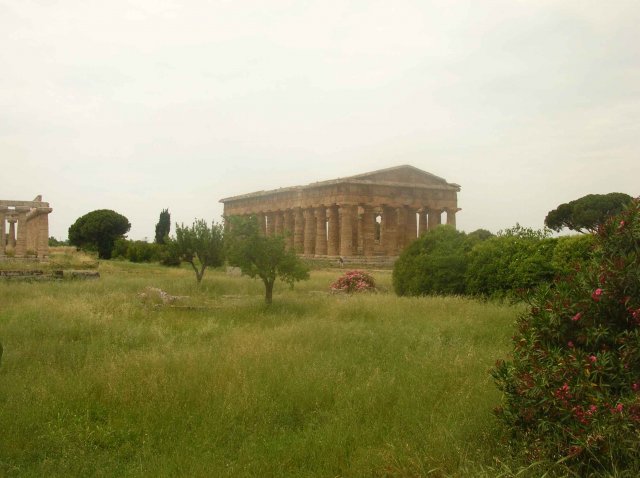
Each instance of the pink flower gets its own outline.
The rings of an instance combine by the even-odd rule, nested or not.
[[[595,302],[599,302],[603,293],[603,289],[599,288],[597,288],[592,294],[592,298]]]
[[[568,347],[570,348],[574,348],[574,343],[571,341],[570,340],[567,344]]]
[[[626,224],[624,220],[622,221],[620,221],[619,226],[621,228],[623,228],[625,225]]]
[[[597,361],[597,357],[594,355],[590,355],[589,358],[588,358],[591,363],[595,363]]]
[[[612,408],[611,411],[613,413],[622,413],[624,406],[623,408],[623,404],[619,403],[618,403],[615,408]]]
[[[637,391],[635,392],[640,391],[640,383],[637,382],[632,384],[632,390]]]
[[[576,322],[581,319],[582,314],[583,313],[579,312],[577,314],[573,316],[571,320],[575,322]]]

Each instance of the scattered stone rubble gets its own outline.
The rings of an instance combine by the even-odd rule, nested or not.
[[[162,304],[167,305],[174,304],[177,300],[188,298],[188,296],[174,296],[169,294],[165,291],[159,288],[147,286],[144,291],[138,294],[138,297],[144,302],[150,301],[152,302],[156,302],[159,300]]]

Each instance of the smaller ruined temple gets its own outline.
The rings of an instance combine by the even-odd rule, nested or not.
[[[8,200],[0,200],[0,260],[9,257],[21,258],[30,257],[36,257],[41,260],[47,259],[49,251],[48,243],[49,233],[48,215],[53,211],[47,202],[43,202],[40,194],[32,201]]]
[[[224,217],[237,216],[255,216],[264,234],[285,235],[287,247],[306,257],[383,258],[397,257],[402,250],[420,234],[442,224],[444,213],[446,223],[455,227],[455,215],[459,211],[456,198],[461,186],[430,173],[408,165],[404,165],[353,176],[299,186],[257,192],[221,199],[224,206]]]

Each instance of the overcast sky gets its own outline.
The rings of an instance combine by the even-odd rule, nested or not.
[[[548,210],[586,194],[618,191],[637,196],[640,191],[640,1],[611,0],[331,1],[80,0],[0,0],[0,199],[30,200],[40,193],[51,205],[50,234],[62,240],[77,217],[96,209],[114,209],[132,222],[129,238],[152,240],[160,211],[168,207],[173,222],[191,223],[195,217],[219,221],[222,209],[219,199],[252,191],[305,184],[408,163],[460,185],[458,227],[469,232],[481,227],[494,231],[516,224],[540,228]]]

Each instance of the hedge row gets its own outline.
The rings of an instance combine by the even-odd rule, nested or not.
[[[458,231],[450,226],[441,226],[425,234],[411,244],[402,254],[395,264],[393,274],[393,285],[397,295],[458,294],[481,295],[492,297],[499,297],[532,289],[540,284],[552,281],[557,276],[565,275],[588,260],[593,244],[593,236],[589,235],[549,238],[547,232],[517,226],[493,236],[481,230],[470,234]]]

